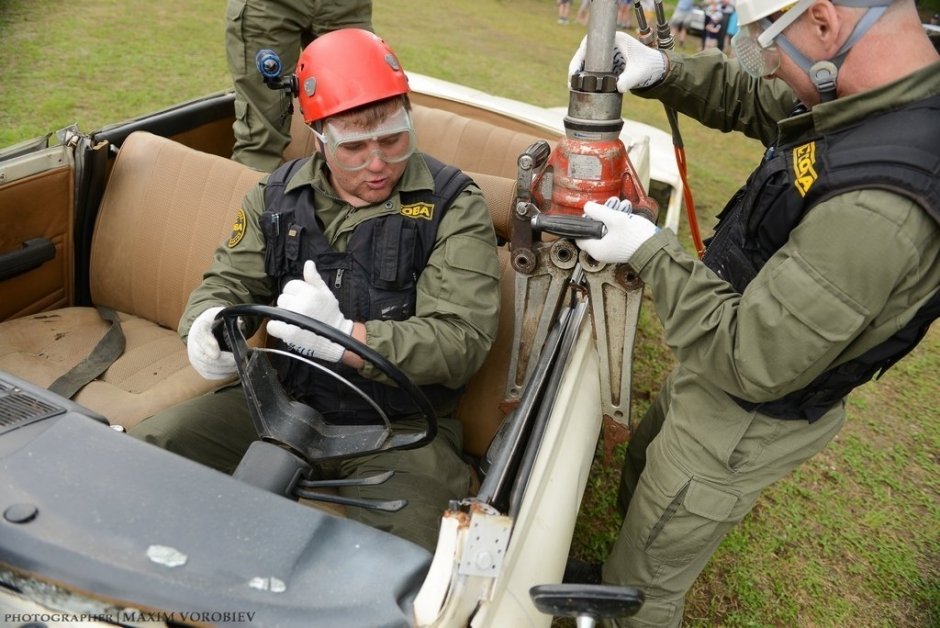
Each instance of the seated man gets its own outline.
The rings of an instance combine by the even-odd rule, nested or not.
[[[462,388],[483,362],[496,334],[499,304],[499,270],[494,229],[481,191],[466,175],[416,151],[408,97],[408,81],[395,55],[380,37],[361,29],[341,29],[318,38],[304,50],[297,67],[298,98],[304,119],[318,139],[319,151],[310,158],[286,163],[246,195],[231,238],[220,245],[201,285],[191,295],[179,329],[193,367],[207,379],[229,379],[235,372],[233,355],[221,350],[209,327],[224,305],[267,302],[322,321],[361,341],[400,368],[420,386],[442,417],[452,413]],[[409,505],[396,513],[351,508],[348,515],[434,550],[440,516],[450,501],[467,495],[470,471],[461,457],[461,427],[455,418],[440,418],[438,436],[426,447],[316,465],[320,478],[362,477],[393,468],[397,474],[384,484],[343,489],[347,495],[361,498],[406,499]],[[241,386],[229,386],[144,420],[130,434],[230,474],[256,436]],[[409,429],[418,425],[414,410],[398,387],[383,384],[374,368],[333,342],[285,323],[272,320],[266,328],[282,348],[309,357],[346,376],[378,401],[398,428]],[[318,409],[334,422],[377,421],[370,406],[306,363],[285,359],[277,370],[288,393]]]

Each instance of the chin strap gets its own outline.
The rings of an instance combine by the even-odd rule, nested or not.
[[[820,95],[821,102],[828,102],[836,98],[836,85],[838,70],[836,64],[830,61],[820,61],[813,64],[808,71],[810,78]]]
[[[821,102],[828,102],[836,99],[836,92],[838,71],[850,49],[860,40],[888,8],[892,0],[834,0],[833,4],[857,8],[869,8],[858,22],[847,40],[840,48],[832,59],[813,62],[802,53],[781,33],[776,39],[778,44],[798,66],[807,73],[820,95]]]

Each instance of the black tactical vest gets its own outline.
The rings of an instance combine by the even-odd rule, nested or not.
[[[836,195],[858,189],[882,188],[911,198],[940,224],[940,96],[934,96],[897,110],[885,113],[838,132],[796,145],[774,147],[722,211],[714,236],[708,242],[703,262],[741,293],[771,256],[788,240],[790,233],[814,205]],[[824,372],[805,388],[770,402],[754,403],[736,398],[739,405],[777,418],[816,421],[853,389],[891,367],[921,340],[933,320],[940,316],[940,290],[905,327],[883,343],[852,360]]]
[[[314,208],[314,188],[308,185],[285,191],[287,183],[310,158],[289,161],[269,175],[265,191],[265,210],[260,219],[265,241],[265,272],[278,281],[279,291],[292,279],[302,279],[305,260],[313,259],[321,276],[337,298],[343,316],[355,321],[380,320],[405,320],[415,314],[417,280],[429,260],[441,219],[453,201],[472,181],[467,175],[426,155],[425,160],[434,178],[434,191],[400,192],[401,213],[374,218],[358,225],[349,237],[346,252],[336,252],[328,243]],[[272,361],[288,393],[314,407],[335,423],[351,423],[376,420],[377,415],[369,404],[333,378],[299,361],[272,355]],[[341,364],[320,362],[327,368],[337,372],[360,388],[393,418],[414,415],[418,410],[407,395],[396,387],[384,385],[358,375],[356,370]],[[421,386],[437,411],[442,414],[451,411],[461,391],[438,385]],[[287,348],[278,340],[281,349]]]

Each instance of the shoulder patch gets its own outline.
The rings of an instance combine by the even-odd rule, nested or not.
[[[235,220],[232,228],[232,232],[227,242],[227,246],[231,248],[235,247],[243,238],[245,234],[247,222],[246,215],[243,209],[239,208],[236,213]]]
[[[792,154],[793,158],[794,184],[801,197],[804,197],[818,178],[815,168],[816,155],[815,154],[815,142],[810,142],[794,149]]]
[[[403,215],[410,218],[419,219],[431,220],[433,215],[434,205],[429,203],[421,202],[402,206],[400,212]]]

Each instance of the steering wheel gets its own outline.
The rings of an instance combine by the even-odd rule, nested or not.
[[[310,464],[329,459],[358,457],[391,450],[418,448],[430,442],[437,434],[437,418],[433,407],[421,389],[395,365],[366,345],[322,322],[284,309],[264,305],[246,304],[226,307],[216,317],[213,328],[219,340],[231,349],[252,416],[252,420],[261,440],[275,443],[290,450]],[[239,324],[240,318],[264,318],[286,322],[326,338],[370,363],[407,393],[425,424],[422,430],[408,432],[394,431],[383,409],[348,379],[298,354],[274,349],[250,347]],[[305,363],[342,382],[351,392],[368,400],[382,418],[383,424],[347,425],[331,423],[316,409],[293,398],[286,392],[266,353],[276,353]]]

